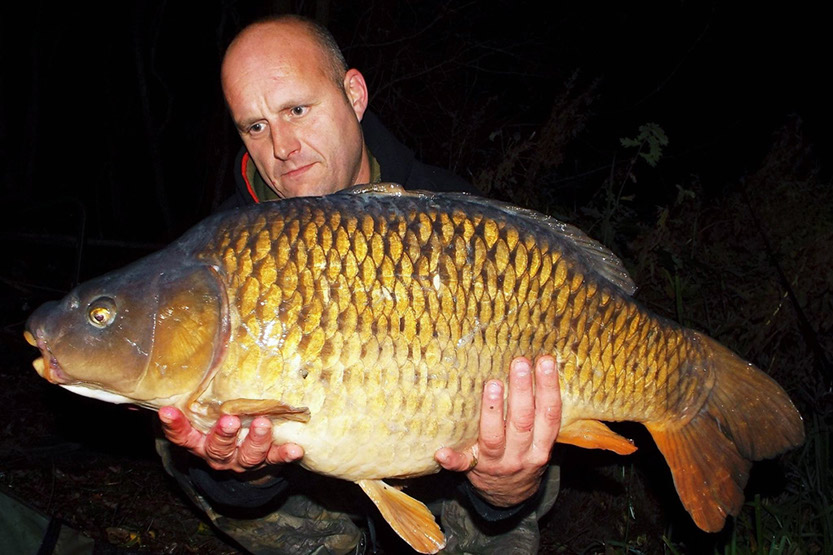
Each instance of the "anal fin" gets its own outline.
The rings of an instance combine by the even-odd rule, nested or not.
[[[310,418],[310,410],[306,407],[294,407],[276,400],[266,399],[235,399],[224,402],[220,406],[220,412],[223,414],[253,416],[265,416],[279,419],[296,421],[301,422],[308,422]]]
[[[584,448],[609,450],[621,455],[631,454],[637,450],[632,441],[614,432],[599,420],[578,420],[561,429],[557,438],[558,443],[569,444]]]
[[[357,482],[374,503],[393,530],[415,550],[420,553],[434,554],[441,550],[446,544],[445,536],[428,508],[421,502],[380,480],[362,480]]]
[[[707,532],[716,532],[723,528],[727,516],[737,514],[744,503],[743,489],[752,463],[740,455],[733,442],[721,432],[718,423],[704,410],[681,428],[668,430],[656,425],[646,424],[657,446],[669,465],[678,494],[683,504],[698,527]]]

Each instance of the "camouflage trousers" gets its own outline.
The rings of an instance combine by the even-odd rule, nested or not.
[[[214,508],[194,486],[171,444],[163,439],[157,439],[157,448],[167,472],[174,477],[187,495],[209,518],[216,528],[255,555],[340,555],[373,551],[365,545],[369,536],[356,524],[377,516],[375,509],[360,489],[353,484],[308,473],[295,465],[288,465],[285,474],[292,487],[284,502],[274,509],[241,518],[231,517]],[[540,538],[538,522],[552,507],[558,494],[560,483],[560,468],[552,464],[545,475],[541,492],[534,510],[513,519],[493,525],[471,514],[454,484],[454,474],[444,472],[434,476],[417,479],[417,485],[408,492],[425,502],[438,519],[448,541],[443,554],[476,554],[527,555],[537,553]],[[393,536],[386,523],[378,516],[378,534]],[[397,537],[392,542],[399,542],[396,550],[383,548],[382,553],[400,553],[405,547]]]

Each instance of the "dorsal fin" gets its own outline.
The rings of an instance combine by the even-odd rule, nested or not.
[[[385,182],[358,185],[342,190],[338,194],[372,194],[406,196],[414,196],[438,200],[442,199],[483,206],[500,210],[514,218],[518,218],[528,221],[534,226],[544,226],[570,246],[574,247],[574,252],[589,269],[595,272],[628,295],[633,295],[637,288],[621,261],[611,250],[576,227],[534,210],[523,208],[504,202],[461,192],[448,192],[438,193],[422,190],[405,190],[402,185]]]
[[[636,292],[637,287],[628,273],[622,261],[607,247],[598,241],[590,237],[577,227],[547,216],[542,216],[546,219],[545,224],[578,247],[580,253],[584,255],[585,261],[591,269],[595,270],[603,277],[615,285],[624,292],[631,296]]]
[[[461,202],[485,206],[500,210],[514,218],[519,218],[527,221],[534,226],[544,226],[570,246],[574,247],[574,252],[589,269],[596,272],[628,295],[633,295],[637,288],[620,259],[608,248],[573,225],[565,223],[551,216],[529,209],[520,207],[504,202],[476,196],[466,193],[443,193],[439,195],[434,195]],[[422,196],[428,196],[432,194],[421,190]]]
[[[383,194],[397,194],[395,195],[409,194],[402,185],[391,182],[382,182],[378,183],[370,183],[354,185],[345,189],[339,191],[335,194],[366,194],[370,193]]]

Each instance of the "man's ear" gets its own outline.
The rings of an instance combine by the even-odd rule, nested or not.
[[[361,121],[368,104],[368,92],[366,83],[362,74],[356,69],[349,69],[345,75],[344,82],[344,89],[348,99],[359,121]]]

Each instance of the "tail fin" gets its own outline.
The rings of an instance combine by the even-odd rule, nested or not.
[[[774,456],[801,444],[805,438],[802,418],[784,391],[774,380],[715,341],[697,333],[694,339],[702,344],[706,359],[700,362],[714,371],[715,384],[699,413],[681,427],[676,427],[674,422],[650,423],[646,425],[670,467],[676,488],[683,503],[697,525],[705,531],[714,532],[723,528],[726,516],[738,514],[744,500],[743,491],[752,461]]]

